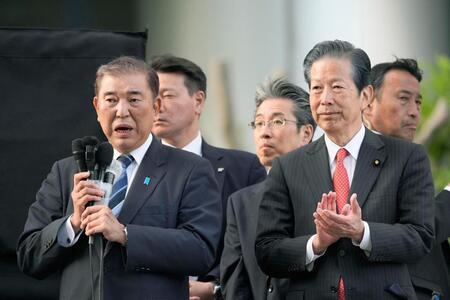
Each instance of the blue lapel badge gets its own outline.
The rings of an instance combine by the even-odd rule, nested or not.
[[[147,186],[149,186],[151,179],[151,178],[147,176],[148,177],[145,177],[143,184]]]

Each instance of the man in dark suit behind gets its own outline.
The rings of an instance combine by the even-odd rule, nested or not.
[[[422,78],[422,72],[414,59],[397,59],[396,61],[378,64],[372,68],[369,81],[374,90],[374,94],[363,110],[364,119],[368,127],[375,132],[412,141],[420,121],[422,96],[420,90],[420,82]],[[450,210],[450,183],[434,200],[436,215],[435,228],[436,243],[429,254],[425,255],[422,259],[408,265],[412,281],[419,299],[431,299],[433,295],[438,295],[443,299],[450,299],[450,286],[449,272],[444,255],[444,247],[448,245],[448,238],[450,234],[450,218],[448,214]]]
[[[225,299],[234,300],[246,300],[283,299],[288,283],[288,279],[278,279],[270,278],[261,271],[256,261],[254,246],[259,205],[264,188],[264,182],[242,189],[232,194],[228,201],[226,230],[224,240],[224,249],[222,255],[220,267],[222,291]],[[309,96],[303,89],[282,79],[269,81],[257,89],[255,100],[256,106],[254,121],[250,123],[253,130],[253,137],[259,160],[269,171],[274,158],[289,152],[310,142],[314,132],[315,123],[312,117],[309,105]]]
[[[416,299],[406,264],[418,259],[430,251],[434,233],[433,186],[428,159],[422,147],[405,141],[374,134],[362,125],[361,111],[363,103],[371,96],[372,90],[367,81],[370,70],[370,61],[366,53],[347,42],[335,40],[322,42],[314,46],[304,60],[305,77],[310,89],[310,103],[313,116],[317,124],[326,132],[319,140],[274,160],[260,207],[256,243],[256,256],[261,269],[267,274],[273,276],[286,276],[291,278],[287,299]]]
[[[242,188],[262,181],[266,176],[266,172],[256,156],[247,152],[235,150],[218,148],[210,145],[202,138],[200,131],[200,116],[205,105],[207,80],[206,76],[199,66],[186,59],[169,55],[154,57],[151,65],[157,72],[160,82],[157,113],[153,129],[153,133],[161,139],[162,143],[192,152],[210,161],[215,173],[222,199],[223,215],[222,235],[225,229],[227,200],[230,194]],[[214,298],[214,292],[219,292],[219,263],[223,245],[223,239],[221,239],[213,268],[206,274],[198,277],[198,280],[191,280],[190,295],[205,300]]]
[[[171,299],[176,300],[188,298],[188,275],[193,274],[202,274],[211,267],[220,236],[221,212],[220,198],[212,170],[208,162],[192,154],[162,145],[151,133],[154,113],[154,101],[158,92],[158,75],[142,61],[127,57],[122,57],[100,67],[97,72],[96,83],[96,95],[93,102],[102,129],[114,149],[114,156],[121,160],[125,155],[130,163],[122,173],[129,185],[121,185],[123,193],[117,205],[110,209],[108,205],[85,206],[88,202],[101,200],[104,192],[88,178],[90,172],[78,172],[73,156],[56,162],[37,194],[36,201],[31,205],[24,231],[19,240],[17,250],[19,267],[27,274],[39,278],[55,272],[62,272],[60,292],[61,299],[91,299],[90,268],[87,236],[97,235],[97,242],[101,234],[106,241],[103,258],[103,270],[99,268],[103,246],[96,247],[92,256],[94,297],[108,299]]]

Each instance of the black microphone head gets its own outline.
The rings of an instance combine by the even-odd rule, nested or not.
[[[87,170],[86,164],[85,161],[85,149],[83,141],[81,138],[77,138],[72,141],[72,152],[74,159],[76,162],[78,169],[79,173]]]
[[[77,138],[72,141],[72,151],[73,155],[77,157],[81,157],[81,159],[84,155],[84,150],[85,150],[83,141],[81,138]]]
[[[96,154],[96,163],[98,163],[100,168],[103,169],[107,167],[107,166],[111,164],[113,157],[113,149],[110,143],[108,142],[103,142],[98,146]]]
[[[82,139],[84,146],[89,145],[96,146],[100,143],[98,139],[94,136],[86,136],[82,138]]]
[[[85,148],[85,161],[87,168],[90,172],[93,172],[96,164],[96,157],[97,145],[99,144],[99,140],[96,137],[92,136],[86,136],[82,138]],[[93,175],[95,174],[91,174],[91,177]],[[90,178],[90,179],[94,179],[94,178]]]

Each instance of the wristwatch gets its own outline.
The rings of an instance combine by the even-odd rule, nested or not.
[[[214,286],[213,293],[214,295],[214,299],[217,300],[222,300],[223,298],[221,288],[221,286],[217,281]]]

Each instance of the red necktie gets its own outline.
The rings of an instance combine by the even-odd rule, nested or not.
[[[346,156],[349,154],[345,148],[340,148],[336,155],[336,166],[335,171],[333,177],[333,181],[334,189],[336,193],[338,213],[342,212],[343,207],[347,202],[349,191],[349,180],[348,175],[343,162]],[[344,284],[342,276],[339,281],[338,292],[338,300],[345,300],[345,291]]]

